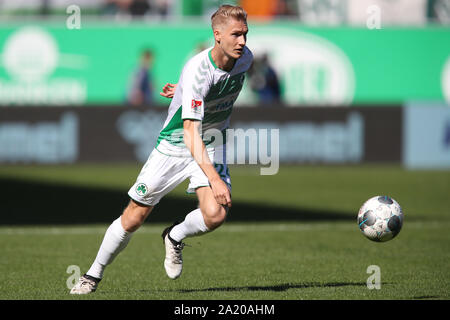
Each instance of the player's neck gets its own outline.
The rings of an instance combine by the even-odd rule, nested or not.
[[[236,59],[230,57],[225,54],[218,46],[214,46],[214,47],[211,51],[211,56],[213,60],[217,67],[223,70],[228,72],[232,70],[236,61]]]

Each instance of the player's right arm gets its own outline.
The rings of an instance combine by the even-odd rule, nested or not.
[[[166,83],[164,87],[163,87],[161,92],[160,93],[161,96],[168,98],[173,98],[177,85],[177,84]]]

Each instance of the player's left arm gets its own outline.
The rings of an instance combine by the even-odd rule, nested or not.
[[[192,119],[183,119],[184,139],[185,144],[190,151],[194,159],[205,174],[209,180],[212,191],[217,203],[229,207],[232,205],[231,199],[231,195],[227,186],[215,169],[209,157],[204,143],[200,135],[200,129],[201,121]]]
[[[230,207],[231,205],[231,197],[230,192],[226,184],[220,177],[210,159],[204,143],[201,136],[201,127],[204,115],[205,104],[204,99],[210,87],[210,79],[208,74],[198,74],[199,66],[201,67],[201,61],[194,60],[184,68],[179,84],[182,85],[182,109],[181,118],[183,119],[184,143],[199,166],[208,178],[215,200],[219,204]],[[200,75],[203,80],[199,82],[198,78]]]

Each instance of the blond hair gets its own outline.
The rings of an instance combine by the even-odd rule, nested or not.
[[[225,24],[230,18],[232,18],[236,20],[241,20],[245,22],[246,24],[247,20],[247,13],[242,7],[238,6],[227,5],[223,5],[219,7],[219,8],[211,17],[211,21],[212,29],[214,30]]]

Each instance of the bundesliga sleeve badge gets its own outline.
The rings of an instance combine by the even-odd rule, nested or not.
[[[191,107],[191,111],[195,113],[201,113],[201,107],[203,102],[202,100],[198,100],[192,99]]]

